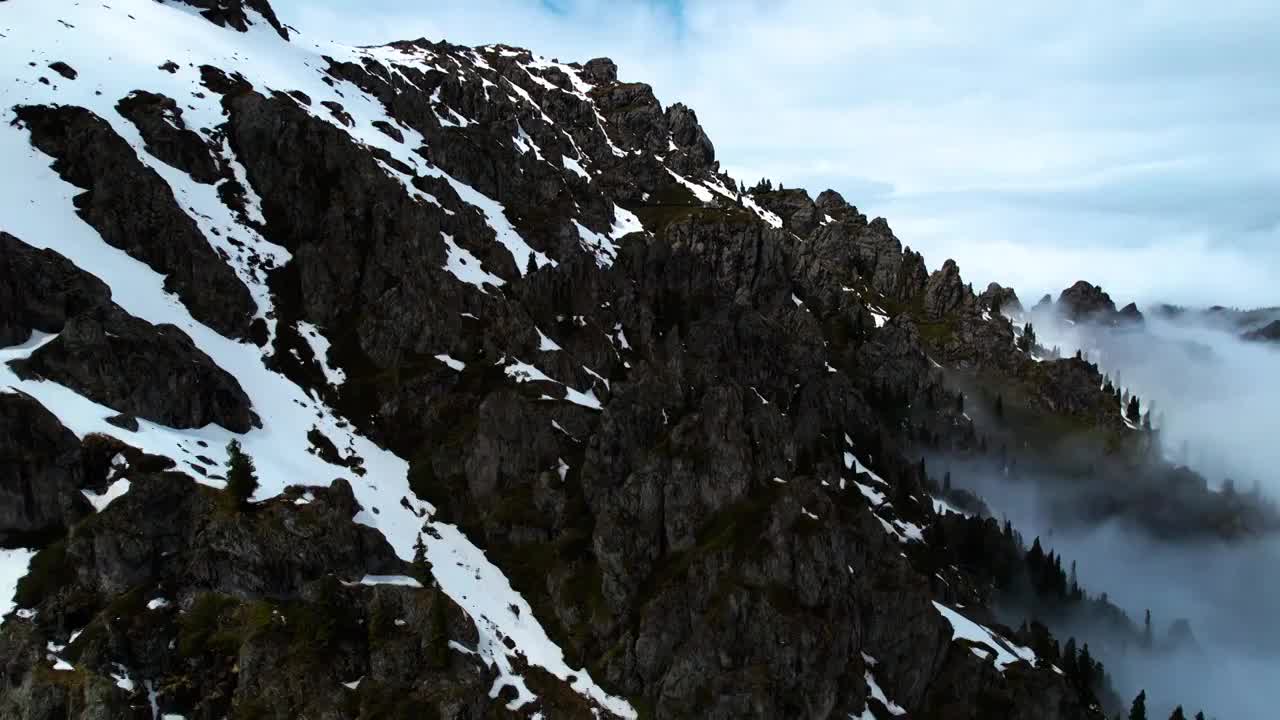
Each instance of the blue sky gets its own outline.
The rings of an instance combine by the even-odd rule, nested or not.
[[[1035,3],[1020,8],[1003,2],[847,2],[726,0],[374,0],[367,2],[272,0],[280,16],[306,34],[365,45],[418,36],[470,44],[507,42],[568,61],[608,55],[618,63],[622,79],[649,82],[665,105],[680,100],[696,109],[726,170],[749,181],[765,176],[815,193],[831,186],[869,215],[884,215],[904,242],[923,251],[932,268],[953,256],[975,286],[994,280],[1014,285],[1026,300],[1085,278],[1105,285],[1117,299],[1254,306],[1280,304],[1280,54],[1280,10],[1265,2],[1083,2],[1057,7]]]

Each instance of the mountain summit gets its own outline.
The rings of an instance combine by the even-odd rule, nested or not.
[[[364,48],[315,44],[280,21],[265,0],[61,2],[14,0],[0,7],[4,182],[0,200],[0,479],[2,717],[11,718],[594,718],[1100,718],[1108,698],[1104,670],[1070,645],[1070,666],[1043,625],[1011,629],[989,609],[1001,583],[1054,565],[1024,569],[1021,539],[924,467],[919,447],[988,452],[950,373],[985,368],[1028,387],[1027,409],[1140,442],[1087,360],[1056,360],[1000,312],[1021,312],[1016,295],[996,285],[977,298],[951,260],[933,274],[880,217],[870,220],[837,194],[747,186],[720,171],[713,145],[690,107],[660,104],[647,84],[622,81],[610,59],[569,64],[503,45],[471,48],[420,39]],[[988,566],[995,556],[1014,558],[998,582]],[[1212,506],[1194,487],[1185,502]]]

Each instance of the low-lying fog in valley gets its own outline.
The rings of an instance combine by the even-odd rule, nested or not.
[[[938,458],[952,472],[954,485],[980,494],[996,517],[1008,517],[1028,542],[1039,536],[1046,551],[1057,550],[1065,563],[1078,562],[1080,584],[1093,596],[1105,593],[1141,627],[1148,609],[1158,652],[1112,646],[1100,653],[1125,703],[1145,687],[1152,719],[1168,718],[1174,702],[1183,703],[1188,718],[1202,707],[1209,718],[1274,718],[1280,703],[1280,623],[1280,540],[1275,537],[1236,541],[1158,538],[1128,521],[1082,522],[1063,512],[1078,491],[1071,482],[1030,472],[1004,473],[984,463]],[[1160,451],[1168,462],[1188,466],[1203,475],[1212,489],[1259,494],[1256,502],[1269,503],[1280,495],[1280,437],[1280,346],[1241,340],[1242,328],[1204,313],[1169,314],[1148,312],[1142,328],[1114,329],[1071,323],[1044,311],[1017,316],[1014,323],[1033,322],[1039,344],[1071,356],[1078,348],[1120,387],[1141,397],[1143,412],[1151,408]],[[1073,634],[1099,648],[1108,646],[1102,628],[1065,625],[1056,628],[1061,638]],[[1194,641],[1171,646],[1169,627],[1180,618],[1189,622]]]

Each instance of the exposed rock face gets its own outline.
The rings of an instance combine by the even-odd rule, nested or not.
[[[972,445],[973,424],[962,412],[932,407],[947,392],[933,355],[954,369],[1030,373],[1004,318],[983,320],[953,261],[929,278],[921,255],[903,247],[883,218],[870,221],[835,192],[761,191],[741,201],[690,108],[661,105],[647,84],[620,82],[612,60],[562,65],[504,45],[473,49],[416,39],[287,70],[316,83],[295,89],[230,69],[166,65],[165,82],[188,72],[224,118],[216,129],[190,126],[181,100],[140,89],[107,105],[136,127],[146,146],[138,154],[90,109],[35,104],[17,110],[32,141],[78,187],[80,216],[111,243],[160,273],[197,320],[232,338],[246,338],[255,309],[246,283],[269,292],[274,342],[248,372],[279,372],[306,392],[317,418],[308,450],[334,470],[265,502],[241,504],[125,444],[141,418],[171,428],[249,431],[277,398],[249,398],[219,351],[170,325],[153,326],[112,304],[110,287],[57,255],[0,233],[0,340],[11,346],[37,330],[58,335],[12,366],[22,379],[48,378],[121,414],[81,443],[33,406],[13,399],[6,447],[33,448],[9,494],[35,509],[2,521],[59,535],[40,552],[17,600],[29,613],[0,627],[0,715],[27,718],[149,715],[151,707],[189,717],[593,717],[607,710],[537,664],[536,650],[490,634],[500,618],[465,615],[456,583],[482,574],[435,546],[451,567],[406,562],[372,525],[396,512],[396,532],[462,530],[522,597],[568,664],[652,718],[884,716],[867,678],[915,717],[1097,718],[1087,696],[1050,669],[1021,662],[1002,672],[959,641],[933,603],[964,604],[977,614],[991,591],[956,568],[928,571],[938,519],[913,439],[942,425]],[[260,287],[213,250],[165,180],[171,169],[213,186],[239,222],[290,254]],[[1092,413],[1098,400],[1096,367],[1046,362],[1044,401],[1065,412]],[[264,0],[190,1],[230,39],[260,15],[288,37]],[[103,493],[111,480],[131,483],[104,511],[85,518],[80,485]],[[354,440],[398,454],[364,477]],[[76,669],[74,684],[49,679],[50,641]],[[409,574],[424,583],[369,587],[362,577]],[[363,505],[356,500],[407,480],[406,495]],[[357,431],[348,447],[318,429],[332,406],[330,429]],[[511,661],[513,680],[480,660],[481,650]],[[522,682],[537,698],[521,705],[510,694]],[[279,491],[281,464],[260,463]],[[201,481],[220,484],[211,460]]]
[[[1257,342],[1280,342],[1280,321],[1273,321],[1273,322],[1259,329],[1247,332],[1242,336],[1245,340]]]
[[[179,295],[195,318],[233,337],[246,337],[254,308],[253,299],[230,267],[210,246],[190,216],[179,207],[169,186],[155,172],[141,163],[132,149],[102,120],[83,108],[23,106],[16,109],[17,118],[29,129],[34,146],[55,159],[54,167],[63,179],[87,191],[73,199],[79,215],[102,235],[103,239],[166,277],[166,288]]]
[[[1118,311],[1116,318],[1118,323],[1125,324],[1141,324],[1144,320],[1144,316],[1138,308],[1136,304],[1131,302],[1122,309]]]
[[[900,397],[913,397],[928,380],[929,362],[917,329],[910,320],[901,316],[892,320],[866,344],[860,348],[858,360],[864,375],[873,386],[877,384],[885,387],[893,394]]]
[[[876,218],[869,223],[855,209],[849,208],[846,222],[820,227],[815,234],[819,238],[829,232],[835,242],[843,243],[852,240],[855,266],[872,290],[896,301],[909,302],[923,290],[929,278],[921,255],[903,247],[883,218]]]
[[[777,214],[784,222],[784,227],[798,235],[805,236],[809,235],[819,223],[820,218],[817,207],[804,190],[792,189],[757,194],[754,196],[762,206]]]
[[[230,172],[215,157],[201,137],[186,126],[182,118],[182,109],[171,97],[139,90],[120,100],[116,106],[117,110],[137,127],[146,142],[145,150],[172,166],[185,172],[198,182],[212,184],[228,176]]]
[[[1065,317],[1073,321],[1081,322],[1085,321],[1112,327],[1131,327],[1141,325],[1145,319],[1135,303],[1130,303],[1118,311],[1110,296],[1099,286],[1092,285],[1083,280],[1062,292],[1057,303],[1058,310]]]
[[[226,26],[242,32],[246,32],[251,22],[251,17],[246,13],[246,9],[254,11],[263,17],[283,39],[289,39],[289,33],[278,19],[268,0],[177,0],[200,10],[203,17],[220,26]]]
[[[308,504],[296,505],[291,496],[246,513],[228,513],[215,493],[179,476],[129,473],[132,490],[85,524],[57,549],[68,565],[28,580],[19,593],[44,593],[44,611],[78,618],[83,631],[61,652],[84,681],[67,684],[35,669],[45,658],[49,630],[28,619],[10,619],[0,642],[7,677],[16,683],[0,694],[0,711],[7,717],[140,717],[129,708],[148,708],[148,687],[142,678],[167,676],[178,663],[189,671],[184,685],[150,696],[163,709],[216,718],[251,707],[257,717],[395,716],[480,717],[486,710],[493,673],[448,646],[475,646],[474,624],[444,594],[434,589],[356,584],[367,575],[398,575],[408,571],[377,532],[350,521],[357,507],[345,482],[310,490]],[[582,717],[582,707],[567,707],[561,717]]]
[[[665,116],[672,142],[677,150],[677,154],[669,160],[676,171],[691,174],[717,170],[718,165],[715,161],[714,148],[710,140],[698,123],[696,115],[693,110],[680,103],[675,103],[666,110]]]
[[[1116,314],[1116,306],[1109,295],[1100,287],[1084,281],[1079,281],[1062,292],[1057,301],[1060,311],[1068,318],[1077,321],[1093,319],[1101,319],[1106,322]]]
[[[284,599],[301,595],[307,584],[329,573],[347,581],[358,581],[366,575],[400,575],[407,571],[381,535],[373,529],[349,521],[359,509],[346,480],[335,480],[329,487],[309,490],[314,500],[296,510],[287,502],[273,503],[241,516],[218,511],[219,494],[200,487],[182,476],[130,473],[131,491],[114,501],[95,521],[69,539],[66,553],[78,561],[74,569],[79,582],[113,596],[140,585],[166,585],[206,590],[239,597]],[[125,530],[135,517],[155,518],[144,526]]]
[[[837,220],[843,220],[853,218],[862,217],[862,221],[865,222],[865,216],[861,216],[857,209],[851,205],[837,191],[826,189],[816,197],[815,204],[819,211]]]
[[[111,408],[176,428],[198,428],[214,422],[234,432],[246,432],[256,424],[250,401],[235,378],[214,363],[185,333],[171,325],[155,326],[131,316],[114,306],[69,318],[56,338],[40,347],[26,359],[9,363],[19,377],[51,379]]]
[[[30,397],[20,394],[0,392],[0,545],[14,545],[63,531],[89,512],[90,506],[78,489],[83,485],[79,440],[50,413]]]
[[[1006,288],[995,282],[989,284],[988,288],[977,297],[977,304],[980,309],[1007,314],[1012,314],[1016,315],[1022,313],[1024,309],[1017,295],[1016,291],[1012,288]]]
[[[617,82],[618,78],[618,70],[616,64],[610,58],[602,57],[590,60],[583,64],[582,75],[587,82],[596,85],[605,85]]]
[[[1014,346],[1015,338],[1012,323],[1002,318],[996,318],[992,321],[985,321],[975,316],[970,315],[962,317],[955,322],[954,333],[945,339],[940,349],[948,364],[967,369],[999,369],[1015,373],[1022,365],[1021,359],[1008,351]]]
[[[110,302],[110,290],[101,280],[81,270],[57,253],[49,250],[39,250],[4,232],[0,232],[0,348],[25,342],[33,331],[56,333],[62,330],[68,318],[104,306]]]
[[[926,317],[936,320],[955,313],[963,308],[971,307],[974,301],[972,294],[964,284],[960,275],[958,265],[952,260],[948,259],[941,269],[931,275],[924,291],[924,309]]]
[[[12,361],[11,366],[21,377],[39,377],[61,383],[102,404],[173,427],[197,428],[213,422],[236,432],[248,431],[255,422],[250,400],[233,377],[217,365],[180,330],[172,326],[156,326],[133,317],[111,302],[109,289],[101,280],[84,272],[55,252],[34,249],[12,236],[0,232],[0,298],[8,298],[0,325],[0,339],[7,345],[25,341],[33,330],[58,334],[25,359]]]
[[[1043,375],[1037,387],[1041,397],[1049,408],[1065,415],[1091,417],[1102,419],[1106,425],[1106,418],[1119,417],[1113,400],[1095,391],[1104,381],[1097,367],[1086,362],[1072,358],[1056,362],[1043,364]]]

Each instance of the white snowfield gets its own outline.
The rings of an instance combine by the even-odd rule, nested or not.
[[[324,83],[324,55],[357,62],[362,55],[387,61],[434,64],[425,51],[409,56],[387,48],[360,49],[298,37],[287,43],[258,15],[249,10],[253,25],[247,33],[220,28],[195,15],[194,8],[146,0],[112,0],[108,3],[41,0],[14,0],[0,5],[0,61],[10,74],[0,91],[0,228],[33,246],[55,250],[111,286],[114,301],[137,318],[178,326],[221,367],[235,377],[252,400],[263,426],[239,436],[215,425],[181,431],[141,419],[135,433],[104,422],[116,412],[51,381],[21,381],[3,362],[25,356],[52,337],[38,334],[18,347],[0,350],[0,392],[22,391],[34,397],[79,437],[100,432],[150,453],[170,457],[185,469],[200,453],[223,465],[227,442],[235,436],[256,462],[261,484],[255,500],[277,496],[287,484],[325,484],[347,473],[309,453],[306,432],[313,426],[363,459],[367,475],[348,478],[363,509],[355,520],[379,530],[402,558],[409,560],[421,533],[440,587],[473,617],[480,634],[479,648],[469,649],[501,674],[490,695],[511,684],[519,694],[508,706],[517,709],[536,699],[512,669],[516,656],[564,680],[573,675],[572,688],[612,715],[633,719],[635,709],[597,686],[585,670],[571,668],[507,578],[457,528],[431,520],[434,508],[409,491],[406,461],[372,443],[304,390],[264,366],[264,350],[228,339],[193,319],[183,304],[163,289],[164,277],[108,244],[75,214],[71,199],[82,191],[62,181],[50,167],[51,159],[31,147],[27,130],[13,125],[12,107],[23,104],[79,105],[92,110],[132,145],[140,160],[158,173],[213,247],[225,253],[275,335],[265,274],[248,260],[253,253],[279,267],[291,261],[289,252],[264,240],[221,202],[215,186],[202,185],[147,153],[137,129],[114,109],[118,100],[137,88],[166,95],[180,103],[186,127],[206,134],[225,121],[218,96],[200,85],[199,65],[208,64],[245,76],[258,89],[300,90],[314,99],[310,112],[365,145],[383,149],[421,174],[442,177],[483,216],[522,272],[531,253],[538,267],[556,262],[527,245],[508,220],[502,205],[452,178],[410,150],[425,143],[419,134],[392,121],[378,101],[347,82]],[[33,554],[25,549],[0,551],[0,611],[10,612],[15,586]],[[503,284],[451,245],[448,270],[481,290]],[[639,227],[633,215],[617,212],[612,237],[583,237],[608,262],[614,239]],[[327,341],[321,328],[300,327],[332,385],[346,378],[326,360]],[[92,499],[99,510],[130,490],[123,480]],[[338,123],[319,103],[339,101],[354,120],[352,128]],[[383,166],[418,202],[435,202],[394,169]],[[376,119],[399,126],[407,142],[396,142],[372,126]],[[70,81],[47,67],[56,60],[67,63],[80,75]],[[570,401],[599,408],[595,396],[570,389]],[[583,98],[588,87],[571,67],[561,65]],[[403,579],[370,577],[361,583],[414,586]],[[225,143],[222,151],[247,188],[243,169]],[[261,219],[261,205],[250,189],[248,217]],[[179,66],[173,74],[158,67],[171,61]],[[216,487],[223,483],[196,474],[196,479]],[[443,355],[441,361],[459,370],[462,364]],[[503,644],[504,637],[516,642],[512,651]],[[121,685],[135,682],[122,672]]]
[[[1036,661],[1036,655],[1032,650],[1018,645],[1002,637],[985,627],[968,619],[958,612],[934,601],[934,606],[953,628],[953,639],[963,639],[986,647],[971,647],[973,653],[984,660],[993,658],[997,669],[1003,672],[1010,664],[1021,661],[1034,665]]]

